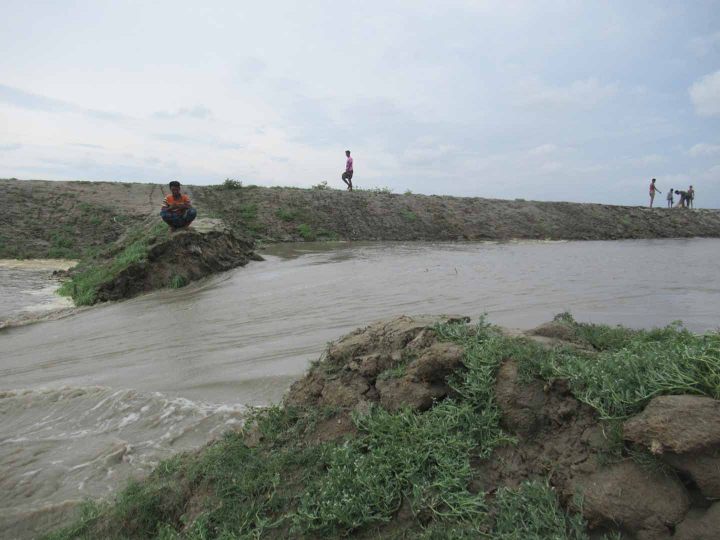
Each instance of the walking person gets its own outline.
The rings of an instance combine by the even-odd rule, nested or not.
[[[666,197],[667,201],[667,207],[671,209],[674,203],[674,196],[673,198],[674,192],[672,187],[668,192]]]
[[[692,185],[690,185],[687,192],[687,204],[689,208],[694,208],[694,197],[695,191]]]
[[[351,154],[350,150],[346,150],[345,154],[347,158],[346,163],[346,167],[345,172],[341,175],[342,180],[346,183],[348,191],[352,191],[353,189],[352,181],[353,173],[353,159],[350,154]]]
[[[662,192],[658,189],[657,188],[655,184],[656,180],[654,177],[651,181],[649,188],[650,202],[650,203],[649,207],[652,208],[655,195],[656,192],[662,194]]]

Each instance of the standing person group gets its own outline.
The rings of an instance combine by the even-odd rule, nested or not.
[[[674,203],[674,195],[679,195],[680,197],[678,202],[674,207],[694,208],[694,197],[695,191],[692,185],[690,185],[687,191],[670,189],[667,194],[666,199],[668,208],[672,208]],[[656,179],[653,178],[649,186],[649,190],[650,202],[649,207],[652,208],[656,192],[662,194],[662,192],[656,187]]]

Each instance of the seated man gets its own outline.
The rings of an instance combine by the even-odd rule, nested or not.
[[[170,181],[169,186],[172,193],[166,196],[160,214],[162,218],[170,227],[172,231],[189,226],[191,222],[195,219],[197,213],[196,209],[192,208],[190,199],[186,194],[182,194],[180,190],[180,183],[177,181]]]

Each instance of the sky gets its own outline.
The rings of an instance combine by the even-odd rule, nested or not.
[[[192,184],[217,184],[230,177],[246,184],[308,187],[323,181],[339,190],[348,148],[356,161],[354,183],[361,188],[387,187],[396,192],[646,205],[649,180],[656,177],[662,205],[667,188],[695,187],[697,207],[720,208],[720,1],[524,1],[422,0],[306,1],[65,1],[0,0],[0,178],[165,182],[175,179]]]

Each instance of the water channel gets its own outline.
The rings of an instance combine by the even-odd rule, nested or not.
[[[196,448],[241,421],[246,406],[278,402],[286,389],[322,351],[328,341],[375,320],[400,314],[449,313],[477,317],[486,312],[491,323],[527,329],[551,319],[558,312],[569,311],[579,320],[642,327],[661,326],[679,319],[696,332],[717,329],[720,322],[720,239],[691,239],[605,242],[429,243],[302,244],[273,246],[262,253],[266,259],[178,290],[164,290],[124,302],[99,306],[59,319],[0,331],[0,537],[32,536],[34,528],[57,519],[81,498],[109,495],[132,476],[147,472],[159,459],[178,451]],[[34,304],[53,302],[48,276],[0,265],[0,319],[33,309]]]

